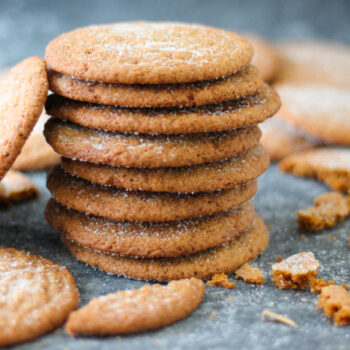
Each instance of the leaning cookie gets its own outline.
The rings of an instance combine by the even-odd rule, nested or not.
[[[79,300],[79,293],[73,277],[66,268],[47,259],[26,252],[11,248],[0,247],[0,292],[1,296],[0,335],[0,346],[8,346],[37,338],[61,325],[66,319],[71,311],[77,307]]]
[[[136,290],[121,291],[116,293],[93,299],[87,305],[71,314],[68,320],[65,328],[68,333],[74,335],[94,335],[103,336],[117,334],[126,334],[139,332],[164,327],[180,320],[190,315],[199,305],[204,295],[205,289],[204,281],[194,278],[177,281],[172,281],[168,285],[164,286],[158,284],[154,285],[148,285]]]
[[[249,202],[225,211],[214,214],[186,220],[161,223],[156,223],[121,221],[108,220],[101,217],[85,214],[65,207],[51,199],[46,207],[45,216],[48,221],[54,228],[79,244],[90,248],[126,256],[134,256],[147,258],[164,257],[171,257],[196,253],[224,243],[230,241],[248,229],[255,218],[254,206]]]
[[[46,69],[46,64],[41,58],[33,57],[23,61],[11,69],[9,74],[5,78],[0,80],[0,181],[12,165],[19,154],[26,140],[29,136],[42,111],[48,92],[48,85]]]
[[[334,147],[320,147],[293,154],[282,160],[279,164],[281,170],[295,175],[315,178],[326,183],[330,187],[335,190],[346,192],[350,192],[350,151],[348,148]]]
[[[268,242],[268,233],[265,224],[261,218],[257,217],[256,221],[249,230],[230,242],[215,248],[210,249],[205,251],[190,255],[173,258],[147,259],[136,259],[105,253],[78,245],[64,235],[61,235],[62,242],[77,259],[90,265],[110,273],[143,280],[167,281],[195,277],[203,279],[209,278],[216,273],[230,273],[235,271],[238,267],[247,262],[253,260],[266,249]]]
[[[192,194],[164,193],[159,193],[140,191],[130,191],[114,187],[110,187],[94,184],[87,181],[70,175],[66,173],[57,165],[48,175],[47,186],[55,200],[68,207],[80,211],[109,219],[118,220],[143,221],[151,222],[181,220],[202,215],[206,215],[225,210],[241,204],[252,198],[256,194],[257,184],[255,181],[225,190],[210,192],[203,192]]]

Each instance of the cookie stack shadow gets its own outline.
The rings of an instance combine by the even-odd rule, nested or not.
[[[258,71],[247,60],[236,73],[213,80],[157,84],[116,84],[83,80],[54,70],[49,71],[50,88],[55,93],[47,98],[46,111],[52,117],[45,126],[45,135],[48,142],[62,157],[61,164],[48,173],[47,186],[52,195],[46,209],[46,218],[61,235],[62,242],[77,259],[107,272],[139,279],[163,281],[192,277],[207,278],[218,272],[232,272],[245,262],[252,260],[264,251],[268,242],[268,234],[263,221],[255,213],[250,199],[256,194],[257,179],[269,166],[268,156],[259,143],[261,134],[257,124],[272,116],[279,108],[279,98],[272,88],[264,84]]]

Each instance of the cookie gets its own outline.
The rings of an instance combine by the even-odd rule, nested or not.
[[[226,132],[205,134],[159,135],[147,135],[112,133],[82,127],[78,125],[52,118],[46,123],[44,133],[47,141],[53,148],[57,152],[65,157],[115,166],[147,168],[170,167],[179,167],[210,162],[232,157],[237,154],[244,152],[256,146],[261,134],[259,128],[255,126]]]
[[[279,163],[279,166],[282,171],[289,172],[295,175],[315,178],[324,182],[333,189],[338,191],[349,192],[350,190],[350,150],[346,148],[334,147],[322,147],[316,148],[290,155]]]
[[[113,167],[63,158],[61,165],[65,171],[71,174],[102,185],[120,187],[131,190],[138,190],[156,192],[174,192],[179,193],[208,192],[221,189],[231,188],[254,180],[266,170],[269,164],[269,158],[264,148],[259,145],[246,153],[240,154],[232,158],[213,163],[209,163],[187,167],[148,169]]]
[[[121,108],[90,104],[69,100],[56,95],[50,96],[46,105],[47,112],[52,116],[91,128],[109,131],[172,134],[223,131],[254,125],[263,121],[276,113],[280,105],[279,97],[273,89],[265,85],[256,94],[233,101],[229,101],[218,104],[199,107],[174,109],[169,108],[155,109]]]
[[[279,70],[280,58],[278,53],[276,49],[269,43],[263,38],[256,34],[248,33],[243,36],[253,45],[254,51],[254,55],[252,61],[253,64],[259,69],[262,74],[263,80],[267,82],[272,82],[276,76]]]
[[[325,142],[341,145],[350,145],[350,124],[349,120],[350,108],[350,89],[343,89],[330,86],[312,85],[295,86],[289,85],[277,85],[277,89],[281,96],[282,102],[290,113],[282,113],[280,117],[287,122],[293,125],[305,133],[310,135]]]
[[[1,312],[0,319],[0,346],[7,346],[31,340],[40,336],[54,329],[62,324],[68,316],[71,311],[77,307],[79,300],[79,293],[73,277],[66,268],[47,259],[26,252],[11,248],[0,247],[0,296],[1,294],[0,303]]]
[[[280,68],[277,74],[276,80],[281,83],[302,85],[307,84],[324,84],[346,88],[350,88],[350,82],[348,78],[350,71],[350,46],[340,43],[328,41],[314,41],[292,41],[278,45],[277,49],[281,58]]]
[[[95,335],[102,336],[118,334],[127,334],[134,333],[161,328],[178,321],[188,316],[198,307],[202,300],[205,292],[205,286],[202,280],[192,278],[178,281],[171,281],[168,285],[164,286],[158,284],[154,285],[146,285],[139,289],[135,290],[122,291],[93,299],[85,306],[71,314],[66,324],[66,331],[72,335]]]
[[[81,79],[111,83],[132,84],[152,84],[179,83],[214,79],[236,73],[248,65],[253,55],[253,49],[250,43],[235,33],[200,25],[165,22],[125,22],[105,25],[85,27],[61,35],[49,43],[46,49],[45,59],[50,67],[55,71]]]
[[[332,318],[336,326],[344,326],[350,324],[350,292],[343,287],[339,285],[330,285],[332,286],[327,286],[321,289],[321,292],[318,299],[317,308],[324,311],[325,315]]]
[[[226,190],[206,193],[204,192],[194,194],[158,193],[139,191],[129,191],[114,187],[108,187],[90,183],[85,180],[74,177],[66,173],[57,165],[52,172],[48,175],[47,186],[55,199],[60,203],[72,209],[115,220],[146,221],[167,221],[180,220],[197,216],[210,214],[229,209],[245,202],[252,198],[255,194],[257,185],[255,181]]]
[[[290,125],[277,116],[283,112],[280,110],[277,115],[259,125],[262,132],[262,135],[260,141],[262,145],[268,153],[272,161],[278,161],[286,157],[291,154],[314,147],[320,144],[321,142],[301,132],[296,128]]]
[[[0,207],[7,207],[15,203],[21,202],[33,199],[38,197],[39,191],[35,185],[28,177],[21,173],[13,170],[10,170],[0,182]]]
[[[350,215],[350,197],[345,197],[339,192],[328,192],[330,193],[325,193],[319,196],[314,199],[314,205],[306,209],[298,210],[296,213],[298,217],[298,224],[301,229],[309,231],[315,231],[334,226],[343,221],[346,217]]]
[[[160,257],[171,257],[190,254],[210,248],[230,241],[241,233],[247,230],[252,223],[255,217],[254,209],[252,203],[247,203],[229,210],[208,216],[180,221],[161,223],[129,222],[114,221],[78,212],[63,206],[51,199],[48,204],[45,213],[45,217],[54,228],[79,244],[94,249],[126,256],[133,256],[149,258]]]
[[[273,276],[272,279],[276,285],[281,289],[306,289],[311,281],[317,276],[320,265],[318,261],[312,252],[300,252],[302,253],[295,254],[280,262],[272,265],[272,272]]]
[[[254,66],[249,66],[236,74],[214,80],[190,83],[149,85],[141,84],[126,85],[120,84],[108,84],[100,82],[93,82],[75,78],[50,70],[48,74],[49,78],[50,90],[59,95],[75,100],[115,106],[138,107],[158,107],[181,106],[196,106],[221,102],[228,100],[232,100],[255,93],[261,87],[263,83],[260,72]]]
[[[235,272],[236,279],[242,279],[244,282],[254,284],[264,284],[264,278],[262,273],[260,269],[258,268],[253,267],[247,263],[245,263],[238,269]]]
[[[42,112],[42,114],[34,128],[31,134],[25,143],[19,155],[16,159],[12,167],[13,169],[21,171],[38,171],[46,169],[50,167],[59,163],[60,158],[58,154],[54,151],[50,145],[48,145],[43,134],[44,124],[48,118],[46,114]]]
[[[83,262],[103,270],[108,273],[115,274],[138,279],[148,280],[165,281],[196,277],[202,279],[208,279],[213,275],[217,273],[229,273],[233,272],[240,266],[246,262],[254,259],[265,250],[268,243],[268,235],[266,227],[262,219],[257,217],[255,223],[248,231],[232,241],[216,248],[190,255],[172,258],[148,259],[136,259],[105,253],[78,245],[63,235],[61,235],[62,242],[77,259]]]
[[[4,79],[0,79],[0,181],[12,165],[19,154],[26,140],[29,136],[36,122],[40,115],[44,105],[48,91],[48,85],[46,69],[46,64],[41,58],[35,57],[27,59],[16,65]]]

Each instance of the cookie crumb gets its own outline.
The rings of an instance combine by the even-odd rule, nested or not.
[[[232,295],[231,297],[230,295],[228,298],[229,301],[232,301],[233,299]]]
[[[305,240],[306,236],[307,235],[303,234],[299,237],[303,240]]]
[[[285,324],[286,325],[293,327],[297,327],[297,325],[294,321],[287,317],[277,313],[267,310],[263,310],[262,313],[262,320],[265,321],[273,321]]]
[[[316,260],[314,254],[311,252],[302,252],[297,254],[293,255],[279,263],[275,263],[272,267],[272,272],[273,276],[272,279],[275,283],[280,289],[306,289],[311,279],[318,275],[318,271],[320,266],[318,260]]]
[[[281,262],[283,260],[282,256],[277,256],[276,259],[277,262]]]
[[[231,289],[235,288],[235,283],[230,281],[225,273],[221,273],[217,274],[214,274],[211,279],[211,280],[208,281],[207,284],[213,287],[214,286],[218,286],[223,287],[227,289]]]
[[[310,279],[310,289],[311,293],[320,293],[323,287],[334,285],[334,281],[326,281],[322,278],[317,279],[313,277],[313,278]]]
[[[334,324],[338,326],[350,325],[350,293],[346,289],[339,285],[330,285],[322,288],[318,300],[317,308],[324,311],[327,317],[333,318]]]
[[[296,211],[298,218],[298,224],[301,229],[309,231],[316,231],[321,230],[325,228],[334,226],[345,219],[350,213],[350,201],[348,197],[344,197],[340,192],[329,192],[316,197],[314,201],[314,205],[306,209]]]
[[[245,282],[247,283],[258,284],[262,284],[264,283],[264,279],[261,271],[259,268],[255,268],[248,264],[248,263],[244,263],[240,268],[235,271],[236,277],[236,279],[241,279]]]

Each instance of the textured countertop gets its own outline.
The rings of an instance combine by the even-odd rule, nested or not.
[[[334,228],[315,234],[308,234],[306,238],[302,239],[295,223],[295,210],[311,205],[313,198],[328,190],[325,186],[312,180],[307,180],[280,173],[276,166],[272,166],[260,179],[258,194],[254,200],[257,212],[264,218],[270,229],[270,245],[266,252],[254,264],[262,269],[267,280],[264,286],[255,286],[238,281],[234,290],[207,286],[204,300],[200,307],[188,318],[164,329],[141,334],[122,337],[112,337],[103,339],[85,338],[72,339],[64,333],[62,328],[32,342],[14,347],[20,349],[96,349],[101,350],[113,348],[130,349],[222,349],[230,348],[249,349],[299,349],[349,349],[350,327],[336,328],[316,308],[316,296],[307,292],[281,291],[272,285],[270,278],[271,264],[277,256],[285,257],[301,251],[313,251],[321,263],[320,276],[341,283],[350,281],[349,257],[350,253],[347,242],[350,226],[350,219]],[[120,290],[141,287],[143,282],[108,275],[74,260],[58,240],[58,235],[46,222],[43,216],[44,207],[49,195],[45,187],[45,174],[35,174],[31,177],[40,187],[42,196],[36,201],[22,204],[0,212],[0,245],[24,249],[51,259],[68,267],[74,276],[81,294],[81,305],[85,304],[93,297]],[[280,324],[261,321],[261,313],[264,308],[290,317],[299,325],[296,329]]]

